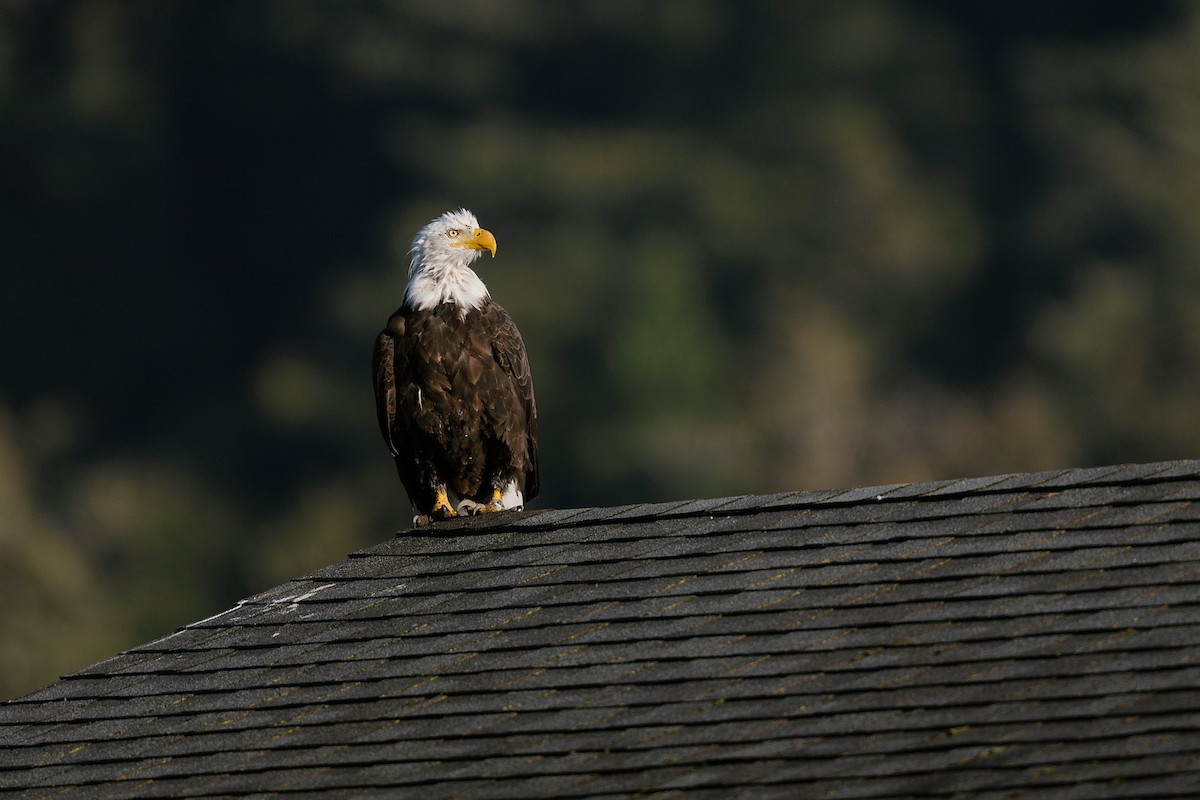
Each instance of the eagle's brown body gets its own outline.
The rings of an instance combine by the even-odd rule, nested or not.
[[[453,495],[484,504],[515,479],[526,501],[536,496],[539,488],[536,434],[536,410],[527,356],[521,336],[511,318],[499,305],[487,299],[479,310],[461,311],[457,305],[443,304],[422,312],[401,306],[391,317],[376,343],[374,369],[379,423],[413,507],[421,514],[431,513],[439,483]]]

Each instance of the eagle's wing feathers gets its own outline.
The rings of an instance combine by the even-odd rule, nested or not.
[[[504,427],[499,432],[514,453],[525,451],[526,470],[524,492],[525,499],[530,500],[537,496],[539,487],[536,411],[532,378],[526,349],[522,338],[514,322],[502,308],[496,306],[498,318],[493,328],[492,349],[497,363],[509,380],[520,414],[509,414],[500,424]],[[512,441],[519,437],[522,441]]]
[[[392,456],[397,456],[399,452],[395,439],[396,401],[396,390],[394,366],[396,323],[390,322],[389,327],[379,334],[374,350],[373,359],[373,376],[378,424]],[[403,335],[403,319],[399,323],[399,335]]]

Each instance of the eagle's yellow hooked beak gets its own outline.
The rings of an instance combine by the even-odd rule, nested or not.
[[[495,257],[497,246],[496,240],[493,234],[486,229],[474,228],[472,239],[459,243],[460,246],[475,250],[488,250],[494,258]]]

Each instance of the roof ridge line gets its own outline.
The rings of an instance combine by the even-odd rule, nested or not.
[[[973,478],[958,478],[836,489],[812,490],[731,496],[707,501],[700,499],[639,503],[608,507],[596,506],[567,509],[541,509],[528,512],[519,519],[476,529],[469,524],[439,529],[435,534],[456,535],[469,532],[494,533],[544,531],[593,526],[599,524],[637,522],[707,516],[711,518],[745,516],[768,510],[788,510],[810,508],[842,508],[860,505],[871,499],[878,503],[919,502],[971,496],[993,496],[1024,491],[1082,488],[1186,482],[1200,475],[1200,459],[1181,459],[1174,461],[1058,469],[1041,472],[1011,473]],[[1096,472],[1107,470],[1096,479],[1055,484],[1067,476]],[[1186,464],[1195,464],[1194,471],[1165,476],[1161,474]],[[412,535],[435,535],[429,530],[407,529],[396,533],[396,537]],[[1138,476],[1121,480],[1116,477],[1133,469],[1152,470]],[[1041,479],[1002,487],[999,485],[1024,477]],[[748,505],[745,500],[777,498],[775,502]],[[715,505],[683,511],[687,506],[709,502]],[[636,512],[639,507],[659,509],[642,513]],[[788,503],[781,501],[791,495],[797,499]],[[965,484],[962,489],[948,490],[956,484]],[[929,486],[931,491],[907,491]],[[741,507],[726,508],[741,501]],[[614,512],[602,517],[596,512]],[[537,519],[549,516],[544,522]]]

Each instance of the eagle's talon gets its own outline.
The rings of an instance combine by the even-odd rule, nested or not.
[[[468,499],[465,499],[459,502],[458,511],[459,515],[465,515],[474,516],[494,509],[488,509],[485,505]]]
[[[498,499],[488,503],[480,503],[469,500],[465,500],[460,503],[458,509],[459,515],[467,515],[474,516],[482,514],[509,511],[519,511],[523,510],[523,504],[510,507],[505,505],[501,499]]]
[[[414,516],[413,521],[414,527],[424,527],[436,521],[441,521],[456,517],[459,515],[452,509],[448,507],[436,507],[428,514],[419,514]]]
[[[509,510],[521,510],[521,505],[510,507],[505,505],[503,492],[498,488],[494,488],[490,502],[481,503],[468,499],[463,499],[458,506],[459,514],[473,516],[486,513],[491,513]]]

